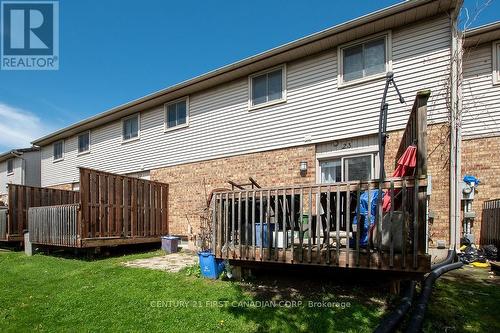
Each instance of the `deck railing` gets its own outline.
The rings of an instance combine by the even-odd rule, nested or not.
[[[428,255],[419,251],[419,244],[426,240],[419,239],[419,230],[424,228],[425,217],[419,216],[419,195],[426,192],[426,178],[395,178],[382,182],[356,182],[243,190],[215,193],[212,202],[212,211],[214,223],[212,249],[218,258],[240,260],[325,265],[345,267],[376,268],[421,271],[428,270]],[[379,194],[390,197],[390,207],[384,213]]]
[[[28,217],[30,242],[37,244],[70,247],[77,247],[78,243],[78,222],[79,204],[62,205],[35,207],[29,209]]]
[[[6,239],[7,237],[7,208],[0,207],[0,240]]]
[[[480,245],[487,245],[494,244],[497,248],[500,247],[500,199],[492,199],[484,202],[483,206],[481,226],[480,237]]]

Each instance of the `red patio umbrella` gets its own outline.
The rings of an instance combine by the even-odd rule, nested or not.
[[[392,177],[403,177],[413,175],[416,164],[417,147],[414,145],[410,145],[405,151],[399,159],[395,170],[393,173]],[[383,212],[389,211],[391,207],[391,197],[387,190],[385,191],[383,199]]]

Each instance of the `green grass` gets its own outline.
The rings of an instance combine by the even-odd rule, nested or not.
[[[175,274],[143,269],[122,267],[123,261],[155,255],[156,252],[91,261],[39,255],[28,257],[21,253],[0,252],[0,332],[44,331],[49,332],[98,332],[134,331],[191,332],[301,332],[370,332],[384,313],[385,298],[378,298],[361,291],[357,292],[360,296],[345,295],[344,291],[336,293],[334,289],[326,292],[323,286],[316,286],[318,293],[303,293],[292,288],[281,290],[271,283],[260,293],[259,283],[237,283],[225,281],[214,281],[198,278],[189,269]],[[316,308],[305,305],[298,307],[272,307],[238,306],[240,301],[279,300],[279,298],[289,300],[302,300],[350,302],[351,306],[343,309],[339,307]],[[157,301],[190,302],[190,306],[156,307]],[[230,306],[218,306],[213,302],[228,302]]]
[[[474,268],[468,266],[459,270],[448,273],[438,280],[434,289],[428,309],[424,326],[424,332],[500,332],[500,318],[498,310],[500,307],[500,278],[491,274],[488,269]]]
[[[250,282],[239,283],[218,280],[214,281],[199,278],[198,269],[188,268],[178,273],[169,273],[144,269],[123,267],[122,262],[158,255],[158,251],[90,261],[41,255],[30,257],[18,252],[0,252],[0,332],[24,332],[29,331],[52,332],[135,332],[139,331],[188,332],[371,332],[386,313],[387,305],[396,300],[386,293],[387,289],[372,282],[353,282],[349,279],[333,281],[327,278],[309,280],[284,274],[262,276]],[[500,332],[499,324],[496,315],[500,298],[498,287],[475,277],[467,281],[460,276],[452,275],[439,281],[433,295],[424,327],[427,332],[443,331]],[[302,305],[297,307],[276,306],[269,307],[245,306],[240,302],[271,301],[289,300],[302,301]],[[341,308],[332,303],[325,307],[310,307],[308,301],[318,301],[349,303],[349,307]]]

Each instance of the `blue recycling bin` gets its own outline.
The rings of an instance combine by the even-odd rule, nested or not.
[[[221,259],[216,259],[214,254],[210,251],[203,251],[198,253],[201,273],[205,278],[213,279],[217,279],[224,269],[224,263]]]
[[[268,224],[256,223],[255,224],[255,243],[257,247],[264,246],[262,247],[267,247],[272,243],[274,227],[274,224],[271,224],[270,231],[271,231],[269,237],[268,236]],[[262,238],[261,235],[261,228],[263,233]]]

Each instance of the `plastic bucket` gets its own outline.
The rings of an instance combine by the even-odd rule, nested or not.
[[[162,236],[161,239],[161,247],[167,254],[174,253],[178,252],[178,244],[180,239],[179,237],[171,236]]]
[[[215,255],[209,251],[198,252],[201,274],[206,278],[213,279],[217,279],[224,269],[224,262],[219,259],[215,259]]]

